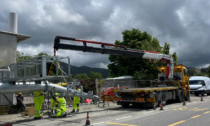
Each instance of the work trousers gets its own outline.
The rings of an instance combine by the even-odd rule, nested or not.
[[[18,102],[17,104],[17,108],[20,109],[21,107],[21,112],[24,112],[24,108],[25,108],[22,102]]]
[[[60,116],[66,112],[66,111],[67,110],[60,109],[58,113],[57,112],[56,117],[62,117]]]
[[[42,106],[43,100],[44,102],[44,97],[40,96],[42,97],[34,97],[35,109],[35,113],[34,117],[40,117],[41,115],[40,114]]]
[[[73,103],[73,108],[75,111],[76,107],[77,105],[77,110],[80,109],[80,101],[76,100],[74,100]]]

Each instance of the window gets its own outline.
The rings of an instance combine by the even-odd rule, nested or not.
[[[184,69],[184,76],[185,76],[189,75],[187,73],[187,69]]]
[[[205,84],[203,80],[190,80],[189,83],[191,85],[204,85]]]

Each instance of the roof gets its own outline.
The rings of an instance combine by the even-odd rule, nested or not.
[[[31,36],[21,34],[17,34],[5,31],[0,31],[0,33],[11,35],[13,35],[17,37],[17,43],[18,43],[27,39],[31,38]]]
[[[193,80],[200,79],[201,80],[206,79],[210,79],[209,77],[203,76],[193,76],[189,78],[189,80]]]

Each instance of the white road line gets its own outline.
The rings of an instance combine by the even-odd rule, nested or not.
[[[119,120],[132,117],[133,116],[127,116],[129,117],[125,117],[117,119],[115,120]]]
[[[149,112],[144,113],[142,114],[146,114],[154,112],[155,111],[151,111]]]
[[[101,122],[92,124],[93,125],[101,124],[102,123],[106,123],[104,122]]]

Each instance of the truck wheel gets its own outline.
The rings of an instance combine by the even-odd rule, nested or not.
[[[185,101],[189,101],[190,97],[189,92],[188,94],[188,90],[186,90],[186,92]]]
[[[155,93],[155,106],[152,102],[152,108],[154,109],[158,107],[159,105],[158,95]]]
[[[182,102],[183,98],[183,91],[182,90],[178,90],[178,94],[177,99],[178,102]]]
[[[123,102],[123,104],[121,106],[124,108],[128,108],[130,104],[130,103]]]
[[[195,96],[199,96],[199,94],[195,94]]]

